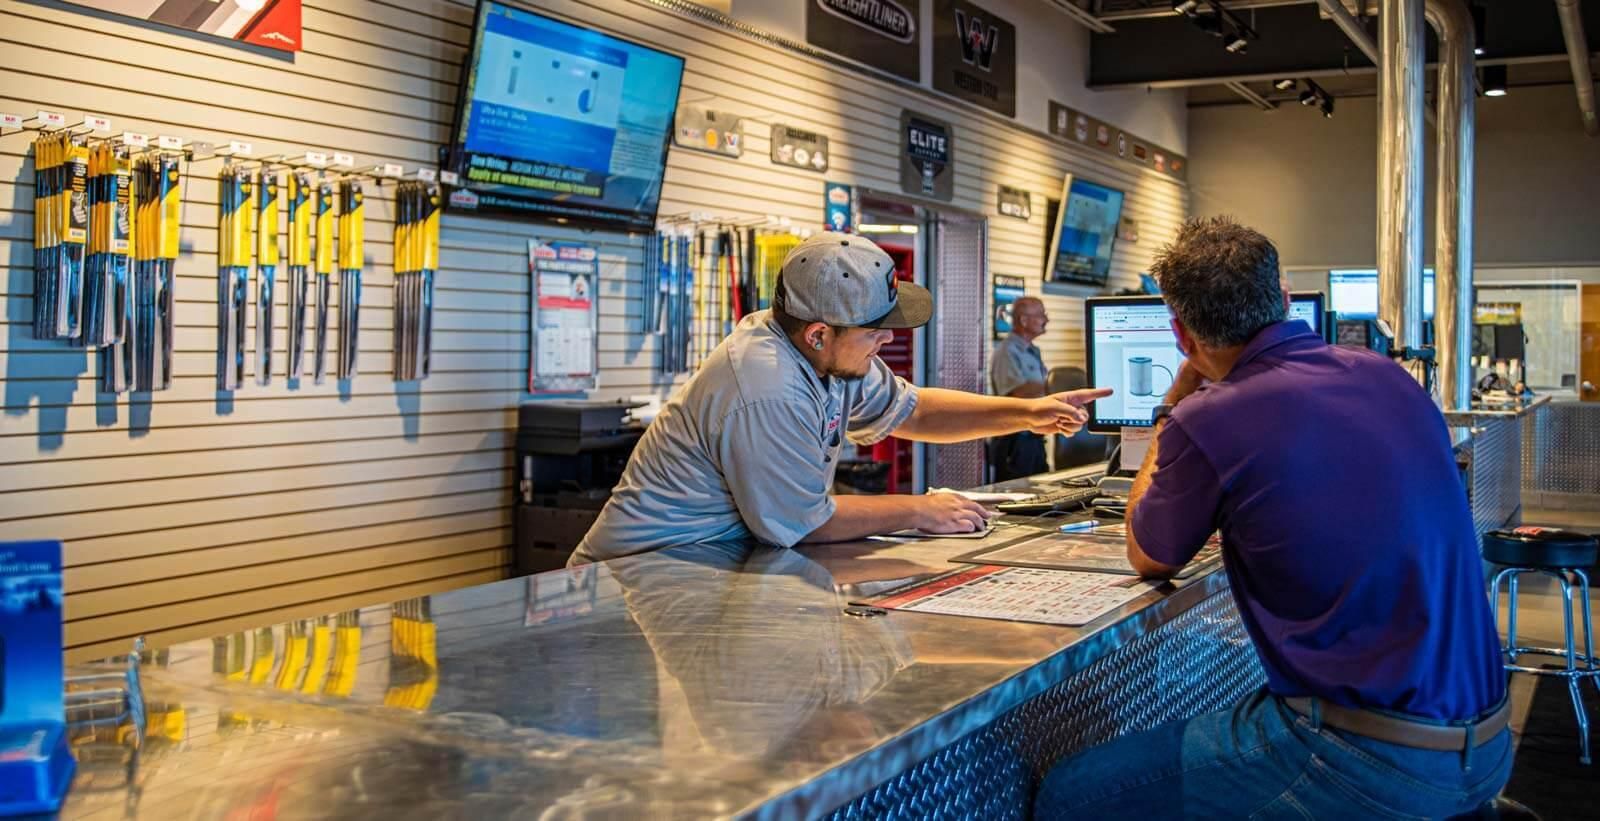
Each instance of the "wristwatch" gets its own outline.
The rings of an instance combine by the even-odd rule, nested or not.
[[[1152,409],[1152,427],[1158,424],[1163,419],[1171,415],[1174,405],[1168,404],[1161,404]]]

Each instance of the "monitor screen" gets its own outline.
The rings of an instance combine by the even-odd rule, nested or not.
[[[472,50],[463,77],[451,150],[444,167],[459,174],[461,188],[451,192],[447,207],[462,211],[571,222],[625,230],[649,230],[654,224],[684,65],[682,58],[499,3],[486,0],[479,5]]]
[[[1329,276],[1329,289],[1331,308],[1342,317],[1356,319],[1377,317],[1378,305],[1378,286],[1376,269],[1359,270],[1333,270]],[[1435,306],[1435,271],[1428,267],[1424,272],[1424,287],[1423,310],[1425,319],[1433,318]]]
[[[1046,282],[1072,282],[1100,285],[1107,281],[1124,198],[1123,192],[1077,179],[1069,173],[1064,181],[1060,206],[1057,211],[1045,273]]]
[[[1086,300],[1087,356],[1089,385],[1114,388],[1115,394],[1091,404],[1090,430],[1110,434],[1120,428],[1150,426],[1152,412],[1162,401],[1184,358],[1178,349],[1167,308],[1161,297],[1096,297]]]
[[[1306,322],[1315,333],[1322,336],[1325,311],[1323,295],[1319,292],[1292,292],[1288,318]]]

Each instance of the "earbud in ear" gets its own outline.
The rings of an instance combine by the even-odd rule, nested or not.
[[[818,351],[822,351],[824,348],[824,343],[820,340],[818,340],[813,343],[814,350]]]

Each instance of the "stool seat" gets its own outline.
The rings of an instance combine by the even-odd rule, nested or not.
[[[1493,563],[1506,566],[1557,570],[1592,567],[1600,557],[1600,546],[1595,537],[1573,531],[1551,528],[1525,526],[1513,529],[1491,531],[1483,536],[1483,559]]]

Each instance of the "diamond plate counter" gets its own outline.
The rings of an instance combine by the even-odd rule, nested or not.
[[[217,818],[265,807],[282,817],[491,818],[856,818],[943,813],[1022,818],[1039,774],[1061,755],[1125,732],[1222,706],[1264,680],[1219,572],[1162,588],[1081,629],[899,612],[864,619],[845,613],[849,600],[948,569],[948,558],[976,545],[935,540],[782,550],[745,545],[693,546],[226,635],[158,650],[144,671],[149,716],[136,752],[125,728],[81,728],[77,740],[81,770],[63,817]],[[990,537],[996,545],[1018,537],[1013,528]]]

